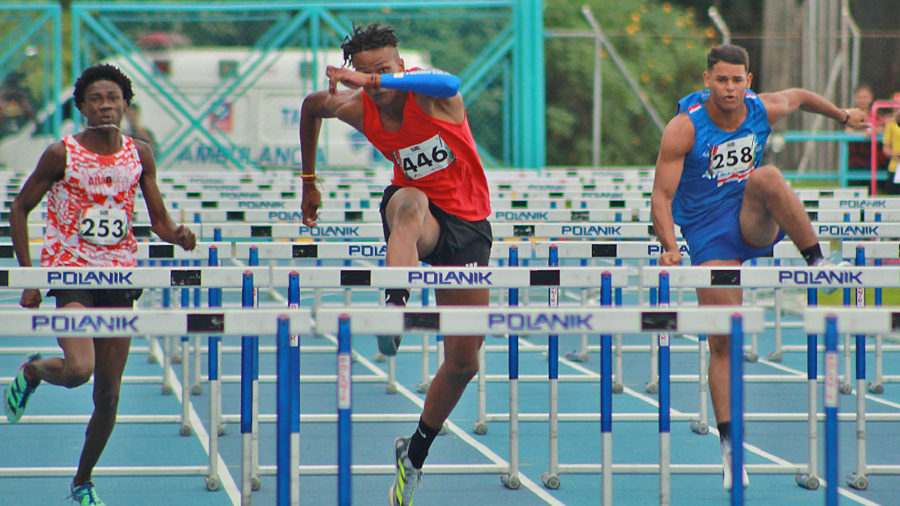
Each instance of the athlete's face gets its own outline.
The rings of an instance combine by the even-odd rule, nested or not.
[[[364,51],[354,54],[352,58],[352,64],[355,70],[369,74],[393,74],[405,71],[405,64],[399,56],[399,50],[395,47],[388,46],[382,48]],[[400,93],[407,93],[399,90],[392,90],[379,87],[365,87],[364,91],[379,105],[387,104]]]
[[[126,107],[121,88],[114,82],[107,80],[100,80],[91,84],[86,88],[84,101],[81,108],[81,113],[85,116],[88,126],[113,125],[120,126]]]
[[[718,108],[725,112],[734,112],[744,105],[743,99],[745,90],[750,88],[752,77],[747,71],[743,64],[733,64],[720,61],[703,74],[705,85],[710,89],[710,98]]]

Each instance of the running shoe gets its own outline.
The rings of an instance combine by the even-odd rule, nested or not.
[[[7,388],[4,395],[4,405],[7,418],[10,423],[16,423],[21,419],[29,399],[37,387],[28,384],[24,376],[24,369],[27,364],[35,359],[40,358],[40,354],[33,354],[24,361],[13,381]]]
[[[732,450],[730,441],[726,442],[721,442],[721,446],[723,465],[723,488],[727,491],[731,490],[733,484],[732,465]],[[749,477],[745,469],[742,469],[742,481],[745,488],[749,486]]]
[[[96,493],[95,488],[93,483],[89,482],[78,486],[77,487],[73,484],[71,488],[71,498],[80,506],[107,506],[99,498]]]
[[[387,356],[396,356],[400,345],[402,336],[398,335],[379,335],[377,338],[378,349],[381,354]],[[406,307],[410,294],[409,290],[401,289],[389,289],[385,291],[385,306],[391,306]]]
[[[846,268],[854,266],[849,262],[843,260],[836,263],[829,259],[821,258],[814,263],[809,267],[836,268]],[[824,294],[828,295],[832,294],[837,291],[838,287],[829,287],[821,289]]]
[[[412,506],[414,493],[421,483],[423,473],[421,469],[414,468],[408,456],[408,451],[410,440],[409,438],[398,438],[395,442],[395,458],[397,474],[394,483],[389,492],[389,504],[392,506]]]

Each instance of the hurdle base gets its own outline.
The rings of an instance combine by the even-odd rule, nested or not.
[[[866,490],[868,486],[868,480],[866,475],[859,474],[855,473],[850,473],[852,474],[847,475],[845,479],[847,486],[859,490]]]
[[[774,352],[769,352],[767,355],[767,359],[770,361],[778,363],[782,362],[783,358],[783,356],[781,352],[776,352],[772,351]]]
[[[486,421],[477,421],[473,423],[472,428],[473,432],[478,435],[486,435],[488,432],[488,427]]]
[[[251,481],[251,489],[252,491],[256,491],[260,490],[261,486],[261,481],[259,477],[254,475],[255,476],[251,476],[250,483]]]
[[[709,432],[709,426],[707,422],[695,421],[690,421],[690,429],[695,433],[699,435],[707,435]]]
[[[800,486],[809,490],[815,490],[819,488],[820,483],[818,478],[814,475],[802,474],[798,474],[795,478],[796,483]]]
[[[659,384],[656,382],[649,382],[645,383],[645,392],[649,393],[650,394],[654,394],[658,393],[659,389]]]
[[[620,394],[624,392],[624,385],[621,383],[617,383],[613,384],[611,389],[613,394]]]
[[[840,386],[839,390],[841,394],[847,395],[851,393],[852,391],[852,385],[849,383],[842,383]]]
[[[215,491],[219,490],[220,486],[220,482],[218,477],[214,476],[206,476],[206,486],[208,491]]]
[[[759,358],[758,354],[750,352],[748,352],[744,354],[744,358],[745,362],[752,363],[757,363],[759,359]]]
[[[417,391],[420,393],[425,394],[427,393],[431,383],[426,381],[423,381],[417,384]]]
[[[884,387],[882,383],[868,382],[866,386],[866,390],[870,393],[880,395],[884,393]]]
[[[552,474],[549,472],[545,472],[541,478],[542,482],[546,488],[554,490],[559,488],[561,484],[560,477],[556,474]]]
[[[565,358],[570,361],[575,362],[585,363],[589,361],[589,356],[587,352],[583,351],[574,350],[566,353]]]
[[[502,484],[511,490],[515,490],[519,488],[521,484],[521,481],[518,474],[502,474],[500,477]]]

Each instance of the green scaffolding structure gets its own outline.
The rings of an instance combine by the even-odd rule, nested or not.
[[[170,118],[169,128],[157,133],[157,158],[162,167],[176,166],[188,146],[200,143],[211,147],[224,167],[243,169],[263,168],[270,159],[250,156],[228,130],[233,126],[213,119],[265,85],[267,78],[275,72],[287,51],[307,54],[292,90],[300,97],[324,87],[324,66],[335,63],[333,55],[354,25],[365,25],[377,21],[394,26],[401,38],[401,51],[421,55],[433,66],[459,75],[473,133],[486,166],[540,168],[546,161],[544,115],[543,17],[541,0],[398,0],[383,2],[363,1],[206,3],[122,3],[76,2],[72,4],[73,75],[77,75],[87,66],[103,61],[116,62],[133,80],[137,90]],[[209,49],[212,58],[220,58],[217,79],[199,94],[174,78],[173,70],[160,63],[165,50],[148,46],[154,34],[162,45],[190,44],[192,50]],[[221,54],[236,47],[244,50],[240,57],[229,61]],[[279,154],[281,163],[298,166],[299,156]],[[284,111],[284,121],[289,123],[290,111]],[[329,164],[327,157],[320,154],[321,163]]]
[[[31,135],[59,136],[63,118],[62,109],[58,106],[61,93],[62,65],[62,26],[61,8],[58,4],[24,3],[0,3],[0,52],[0,143],[8,144],[0,149],[0,165],[11,165],[2,152],[10,152],[10,145],[16,138],[26,136],[30,141]],[[28,162],[35,163],[36,159]]]

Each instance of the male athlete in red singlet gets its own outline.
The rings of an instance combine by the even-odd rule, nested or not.
[[[459,78],[436,70],[407,72],[397,48],[399,41],[392,28],[375,23],[364,29],[357,26],[342,46],[345,59],[356,69],[328,67],[329,90],[310,94],[303,103],[301,114],[301,143],[304,181],[302,207],[304,224],[314,227],[322,197],[315,185],[315,165],[318,139],[322,118],[338,118],[358,130],[395,165],[392,184],[386,189],[380,209],[387,243],[386,263],[390,266],[415,266],[421,261],[437,266],[487,265],[493,238],[489,221],[490,197],[486,179],[470,130],[462,97],[458,94]],[[478,354],[483,338],[444,336],[446,359],[429,388],[418,428],[411,438],[399,438],[395,443],[397,477],[390,491],[391,506],[410,506],[421,478],[421,469],[431,444],[478,368]],[[488,305],[490,295],[487,289],[435,290],[438,305]],[[399,336],[379,336],[379,349],[386,355],[396,354]],[[405,306],[409,290],[387,290],[386,303]],[[338,82],[353,90],[337,91]]]
[[[175,224],[167,212],[155,180],[156,168],[151,149],[147,144],[122,135],[120,125],[126,109],[133,97],[131,82],[120,70],[110,65],[99,65],[87,68],[74,85],[74,102],[86,120],[86,129],[49,146],[12,205],[10,216],[12,241],[20,266],[31,266],[27,220],[28,215],[49,191],[47,224],[40,264],[45,267],[135,267],[137,246],[132,230],[135,194],[140,185],[148,209],[153,231],[163,240],[189,250],[195,248],[195,237],[190,230]],[[91,482],[92,472],[109,438],[115,424],[121,380],[129,352],[130,338],[58,338],[65,357],[41,358],[39,354],[29,357],[6,392],[4,402],[7,418],[13,423],[19,421],[29,398],[41,381],[70,388],[84,384],[94,375],[94,411],[87,428],[85,442],[77,472],[72,483],[72,497],[81,506],[102,505]],[[79,309],[87,307],[130,308],[142,292],[138,289],[110,289],[64,290],[54,289],[47,294],[56,297],[56,308]],[[39,290],[26,289],[19,304],[27,308],[38,308],[42,300]]]

